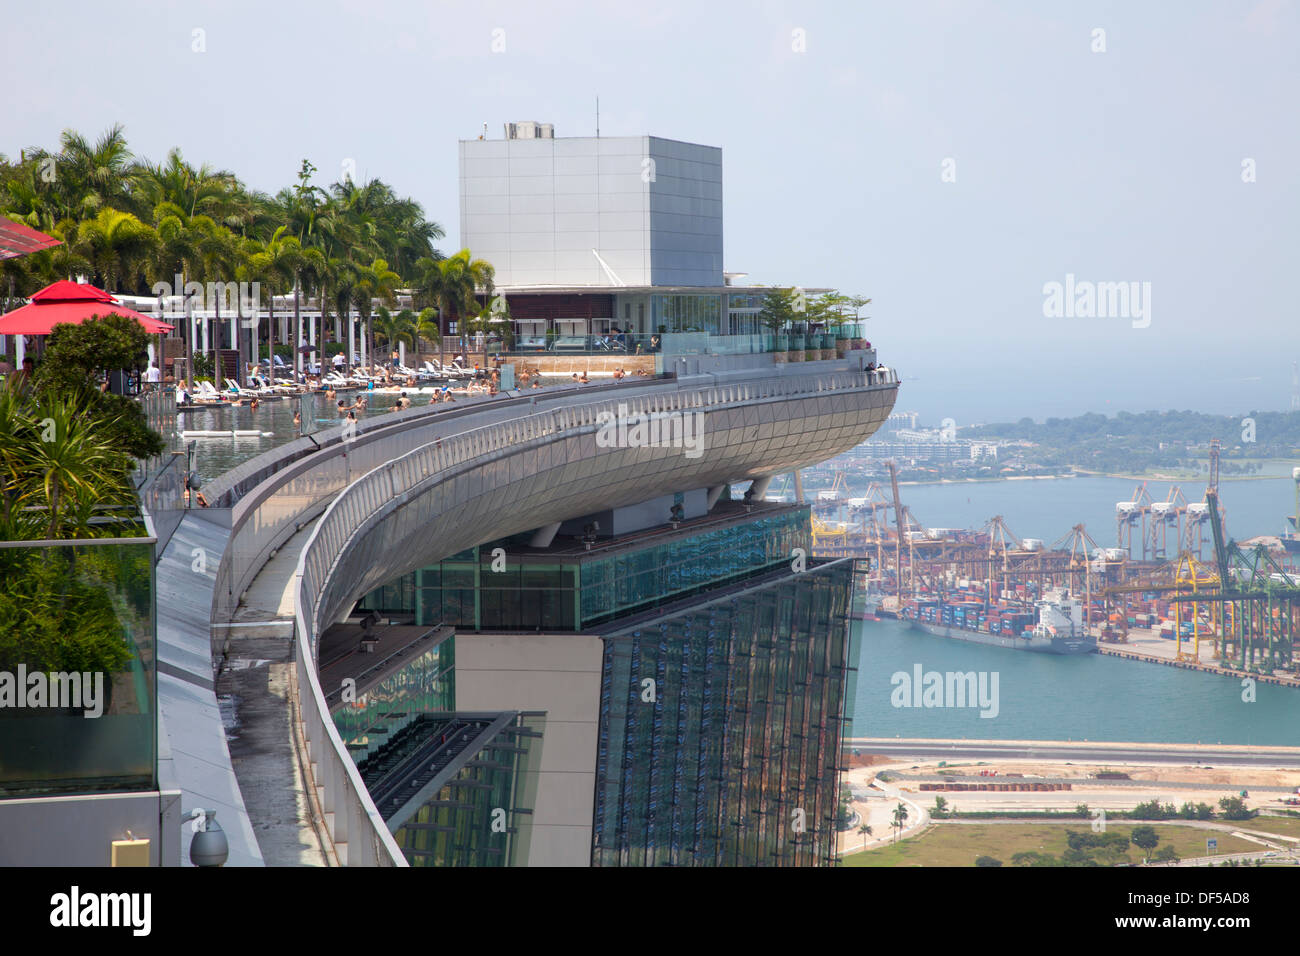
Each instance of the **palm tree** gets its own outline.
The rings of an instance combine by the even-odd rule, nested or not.
[[[138,271],[152,254],[157,242],[157,232],[133,215],[110,208],[103,208],[94,218],[79,222],[71,232],[71,243],[76,251],[88,260],[107,291],[116,291],[119,279]]]
[[[154,260],[154,280],[173,284],[173,294],[184,296],[186,315],[190,315],[191,303],[184,288],[191,280],[204,281],[209,251],[213,246],[221,244],[223,229],[210,217],[201,213],[191,213],[169,198],[156,204],[153,214],[158,238]],[[185,324],[185,336],[188,341],[191,368],[197,347],[196,334],[188,320]],[[175,288],[178,275],[180,288]]]
[[[327,284],[322,290],[322,304],[327,303],[332,299],[338,315],[346,321],[346,331],[342,337],[346,341],[348,353],[346,358],[349,368],[353,365],[353,351],[354,343],[352,310],[353,294],[357,279],[354,267],[351,262],[344,259],[332,258],[327,261],[325,276]]]
[[[858,832],[863,835],[863,847],[864,849],[867,837],[872,835],[872,827],[864,823],[858,827]]]
[[[61,198],[51,184],[45,181],[39,159],[32,157],[26,159],[6,177],[5,188],[7,195],[0,195],[0,202],[6,210],[6,215],[42,232],[49,233],[58,221],[69,216],[63,207]]]
[[[294,299],[295,321],[299,342],[304,339],[300,297],[304,291],[316,291],[321,304],[320,327],[317,331],[318,344],[324,337],[325,308],[324,282],[328,273],[328,265],[325,255],[318,249],[309,247],[305,248],[299,247],[293,261],[294,271]]]
[[[909,812],[904,804],[899,802],[893,812],[893,827],[896,831],[895,836],[895,843],[902,829],[909,817]]]
[[[423,258],[439,259],[442,255],[433,246],[433,242],[444,237],[445,233],[440,224],[425,219],[422,208],[411,199],[396,201],[389,210],[392,223],[387,240],[390,247],[386,250],[393,269],[405,276],[414,275],[418,261]]]
[[[215,222],[223,222],[237,208],[237,197],[243,191],[233,173],[212,169],[207,163],[196,169],[184,160],[178,148],[168,152],[166,162],[159,164],[142,163],[138,175],[140,196],[153,208],[162,203],[170,203],[189,217],[203,214]]]
[[[219,228],[201,243],[200,253],[203,257],[204,272],[210,281],[232,281],[249,253],[242,240],[227,230]],[[221,338],[222,304],[220,295],[216,295],[211,306],[214,311],[214,321],[216,325],[215,347],[219,347]],[[236,327],[229,347],[238,349],[237,328]]]
[[[318,249],[303,249],[298,239],[288,233],[288,226],[280,226],[253,258],[255,267],[270,285],[272,308],[276,289],[292,291],[294,295],[295,329],[295,365],[301,372],[301,354],[296,351],[304,340],[300,303],[300,296],[304,274],[316,279],[323,267],[323,257]],[[274,334],[273,328],[270,335],[273,346]]]
[[[414,348],[415,336],[415,315],[410,309],[404,309],[394,315],[383,305],[375,310],[374,326],[376,335],[382,339],[387,350],[392,350],[396,343],[405,342]]]
[[[10,540],[28,536],[20,531],[25,514],[19,504],[25,485],[31,481],[33,474],[29,469],[26,448],[30,435],[31,422],[25,411],[25,402],[30,391],[30,383],[18,384],[18,379],[11,376],[0,387],[0,538]]]
[[[164,201],[154,207],[153,216],[158,239],[155,258],[156,274],[164,281],[171,281],[177,273],[182,276],[182,284],[192,277],[201,277],[205,244],[220,234],[220,226],[207,215],[189,213],[171,201]],[[184,294],[182,288],[173,290],[176,295]]]
[[[80,134],[72,130],[65,130],[61,135],[61,150],[55,155],[54,178],[55,191],[61,195],[65,215],[81,218],[94,215],[106,207],[115,207],[122,211],[132,211],[131,191],[135,172],[122,125],[117,123],[92,144]]]
[[[432,308],[424,308],[418,314],[415,324],[416,346],[418,351],[420,339],[427,341],[436,348],[441,342],[441,334],[436,310]]]
[[[17,454],[19,474],[28,476],[20,484],[19,505],[43,507],[47,518],[43,536],[54,540],[69,531],[78,536],[86,534],[89,526],[89,517],[95,505],[128,505],[134,503],[134,491],[128,476],[128,458],[112,437],[102,418],[88,415],[84,403],[75,398],[46,394],[32,410],[26,438]]]
[[[352,290],[352,301],[361,316],[363,324],[363,334],[368,347],[368,361],[373,365],[373,345],[370,326],[372,303],[377,299],[382,303],[390,302],[394,299],[396,284],[401,281],[401,277],[390,269],[386,261],[380,258],[375,258],[370,265],[354,265],[355,284]]]
[[[449,331],[444,324],[453,316],[468,317],[480,312],[476,294],[480,289],[489,297],[494,291],[494,268],[486,260],[473,259],[468,249],[463,249],[446,259],[436,260],[425,258],[418,262],[420,291],[438,308],[444,323],[443,332]]]

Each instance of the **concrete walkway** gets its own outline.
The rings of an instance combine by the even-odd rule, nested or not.
[[[859,815],[859,825],[864,823],[872,827],[872,835],[867,838],[857,832],[856,825],[852,830],[838,834],[838,847],[841,855],[848,855],[885,846],[917,834],[931,822],[929,812],[913,795],[904,795],[898,787],[875,778],[875,773],[868,767],[848,772],[844,782],[852,788],[855,784],[859,792],[865,785],[873,794],[868,800],[853,799],[851,806]],[[901,831],[895,831],[892,824],[894,810],[900,801],[907,807],[908,817]]]
[[[290,690],[295,677],[293,662],[293,589],[299,556],[315,526],[314,522],[299,530],[266,564],[248,588],[232,626],[228,627],[229,647],[218,678],[218,692],[229,698],[234,726],[228,730],[233,767],[268,866],[332,866],[319,834],[320,821],[314,820],[297,751],[299,738]]]
[[[228,866],[262,866],[264,861],[234,771],[212,673],[210,630],[210,614],[215,576],[229,531],[203,518],[199,512],[186,513],[158,561],[156,571],[158,689],[160,725],[170,747],[173,770],[182,793],[182,809],[186,819],[194,808],[217,810],[217,822],[226,833],[229,846]],[[183,826],[182,865],[189,865],[189,844],[194,831],[188,821]]]

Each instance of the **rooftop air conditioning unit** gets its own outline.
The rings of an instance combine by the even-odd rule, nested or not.
[[[553,138],[553,126],[549,124],[540,124],[534,121],[522,121],[518,122],[505,124],[506,139],[520,139]]]

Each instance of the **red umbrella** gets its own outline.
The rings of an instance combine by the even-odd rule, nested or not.
[[[60,280],[32,295],[30,303],[0,317],[0,335],[48,335],[56,324],[80,324],[90,317],[114,314],[134,318],[150,333],[170,332],[172,326],[116,303],[109,293],[91,286]]]
[[[61,241],[30,228],[21,223],[16,222],[0,216],[0,260],[17,257],[62,244]]]

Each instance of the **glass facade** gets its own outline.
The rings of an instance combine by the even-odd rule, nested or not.
[[[597,866],[802,866],[834,864],[847,701],[853,700],[858,649],[847,620],[853,570],[851,559],[819,563],[795,574],[789,565],[795,547],[811,551],[809,507],[774,506],[749,513],[723,499],[710,519],[599,544],[588,552],[569,542],[529,553],[526,535],[471,549],[369,594],[362,606],[389,613],[414,613],[422,626],[440,623],[460,629],[591,632],[603,637],[590,860]],[[537,753],[511,749],[454,768],[432,796],[395,832],[412,865],[500,865],[517,861],[534,797],[518,793],[522,770],[507,768],[509,753],[524,761],[541,759]],[[369,750],[371,768],[410,759],[411,730],[389,737],[406,742]],[[361,713],[349,744],[375,739],[382,714]],[[488,824],[510,806],[510,830],[521,834],[515,845]],[[492,551],[504,547],[507,571],[494,571]]]
[[[155,642],[155,540],[91,539],[45,546],[0,546],[0,752],[0,798],[154,789],[156,785],[157,681]]]
[[[546,558],[508,561],[503,571],[492,571],[494,543],[465,551],[432,566],[415,571],[365,596],[358,606],[363,610],[375,610],[391,614],[414,614],[416,624],[428,626],[443,624],[465,630],[578,631],[578,565],[575,561],[564,562],[556,558]]]
[[[602,682],[593,847],[594,866],[830,865],[836,858],[835,823],[846,695],[851,692],[856,656],[846,618],[852,563],[841,560],[606,638]]]
[[[721,300],[718,294],[656,294],[650,296],[651,312],[651,330],[657,332],[662,325],[668,332],[685,332],[690,331],[720,333]]]
[[[448,638],[357,696],[357,700],[335,703],[338,692],[330,696],[331,715],[342,739],[354,761],[359,763],[383,747],[420,714],[455,710],[454,655],[454,638]]]
[[[745,335],[764,336],[766,331],[759,319],[759,315],[765,296],[757,293],[733,293],[729,295],[727,332],[732,335]],[[762,350],[770,351],[770,347]]]
[[[394,830],[394,838],[412,867],[525,866],[531,837],[531,819],[545,718],[536,714],[516,714],[485,744],[447,764],[446,780],[432,796]],[[446,735],[465,723],[454,718],[442,722],[431,715],[424,720],[420,729],[426,740]],[[434,761],[438,752],[430,747]]]
[[[587,628],[633,613],[655,607],[707,589],[724,585],[789,564],[794,548],[811,549],[806,508],[765,516],[758,516],[712,531],[672,537],[641,547],[581,561],[581,625]]]
[[[415,623],[424,626],[443,624],[464,630],[557,631],[583,632],[621,616],[657,607],[691,594],[726,585],[787,565],[794,548],[812,551],[807,506],[767,515],[747,515],[716,526],[652,536],[636,543],[586,552],[518,554],[509,541],[486,544],[407,575],[367,596],[359,606],[364,610],[415,615]],[[503,546],[509,556],[502,571],[493,570],[493,550]]]

